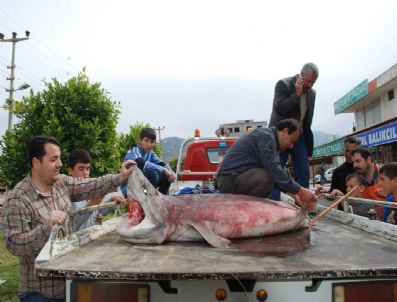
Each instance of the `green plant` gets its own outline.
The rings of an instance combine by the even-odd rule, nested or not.
[[[18,291],[19,269],[18,258],[10,254],[5,248],[4,239],[2,235],[0,235],[0,280],[7,280],[4,284],[0,286],[0,301],[9,302],[19,301],[18,295]]]
[[[173,159],[169,161],[169,165],[175,173],[177,169],[178,159]]]
[[[82,148],[88,150],[92,157],[91,168],[91,175],[95,177],[104,174],[118,171],[120,165],[119,142],[116,130],[119,114],[119,104],[110,99],[107,92],[102,88],[100,83],[90,83],[88,78],[85,74],[81,73],[62,84],[55,79],[46,83],[46,88],[41,92],[35,93],[31,91],[29,96],[20,101],[15,103],[13,110],[19,121],[11,131],[7,131],[0,141],[0,165],[1,169],[0,182],[8,187],[12,187],[26,175],[30,169],[25,155],[27,144],[30,138],[36,135],[46,135],[53,136],[61,142],[62,160],[65,165],[68,154],[76,148]],[[64,164],[63,172],[67,171]]]

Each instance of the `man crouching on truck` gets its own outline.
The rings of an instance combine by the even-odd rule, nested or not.
[[[60,144],[55,138],[47,136],[36,136],[31,139],[28,149],[28,155],[31,166],[31,173],[18,183],[5,200],[0,218],[0,226],[3,230],[6,247],[14,255],[19,257],[20,271],[19,293],[21,302],[40,302],[65,301],[65,280],[40,279],[35,275],[34,268],[35,259],[48,239],[54,224],[62,224],[67,217],[66,210],[72,207],[71,201],[100,197],[111,191],[116,191],[118,186],[127,178],[134,168],[134,161],[128,161],[122,164],[119,174],[105,176],[97,178],[76,178],[59,174],[62,165],[61,158]]]
[[[299,205],[314,209],[317,198],[310,190],[303,187],[294,181],[284,169],[279,165],[279,152],[291,149],[301,134],[301,125],[296,119],[285,119],[278,122],[275,127],[264,128],[260,128],[238,139],[227,153],[223,160],[217,175],[217,182],[220,192],[224,193],[241,194],[262,197],[267,197],[270,193],[274,185],[293,196],[295,200]]]

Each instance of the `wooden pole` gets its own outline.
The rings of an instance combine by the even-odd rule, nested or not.
[[[347,193],[342,197],[331,205],[318,215],[309,221],[309,224],[313,225],[313,224],[326,214],[331,210],[348,198],[354,191],[358,186],[357,184],[352,190]]]

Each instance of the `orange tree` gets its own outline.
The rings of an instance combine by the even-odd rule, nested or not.
[[[66,171],[66,160],[69,153],[76,148],[82,148],[88,150],[92,157],[92,168],[91,173],[93,177],[113,172],[118,171],[120,166],[120,160],[119,137],[116,132],[116,128],[120,111],[120,104],[110,99],[107,92],[102,88],[100,83],[91,83],[85,74],[81,73],[62,84],[55,79],[46,83],[45,89],[41,92],[35,92],[31,91],[29,96],[18,102],[15,102],[15,106],[12,110],[18,119],[18,123],[0,139],[0,184],[11,188],[26,175],[30,169],[26,156],[27,143],[32,136],[39,135],[46,135],[53,136],[61,142],[62,160],[64,164],[63,172]]]

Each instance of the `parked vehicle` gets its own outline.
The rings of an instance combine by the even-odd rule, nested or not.
[[[362,302],[377,301],[390,302],[395,301],[397,284],[397,226],[334,210],[330,212],[314,227],[274,236],[235,241],[236,246],[229,249],[213,248],[205,242],[169,242],[160,245],[140,244],[131,244],[122,240],[114,231],[121,218],[116,217],[93,227],[73,233],[69,238],[62,238],[58,246],[50,239],[36,260],[36,273],[43,278],[66,278],[66,302],[120,301],[145,302],[182,302],[253,301],[263,302],[288,301],[323,302],[358,301]],[[175,191],[188,186],[211,187],[222,156],[235,140],[222,138],[202,139],[196,137],[189,140],[181,147]],[[333,170],[329,169],[327,174],[332,175]]]
[[[335,169],[336,168],[330,168],[325,171],[325,176],[326,182],[331,182],[332,178],[332,175]],[[314,176],[315,183],[320,183],[321,178],[320,174],[318,174]]]

